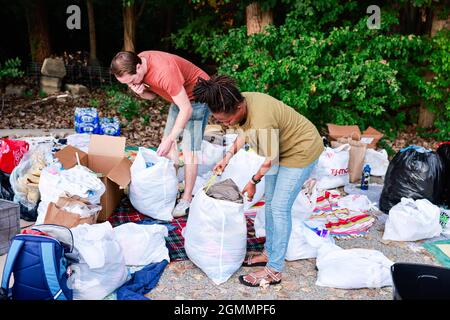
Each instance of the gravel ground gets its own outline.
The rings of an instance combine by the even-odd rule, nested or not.
[[[156,300],[213,300],[217,299],[226,300],[232,299],[237,300],[365,300],[392,300],[392,287],[386,287],[378,289],[362,289],[346,290],[315,286],[317,272],[315,268],[315,259],[306,259],[286,263],[282,284],[274,286],[253,288],[244,286],[239,283],[238,277],[258,268],[241,268],[225,283],[217,286],[197,267],[191,261],[172,262],[166,268],[156,288],[146,296]],[[373,211],[372,215],[376,218],[376,222],[371,228],[366,237],[347,240],[337,240],[336,244],[344,249],[357,248],[375,249],[381,251],[386,257],[395,262],[409,262],[439,265],[435,260],[421,245],[424,241],[406,242],[383,241],[384,224],[387,216],[379,211]]]

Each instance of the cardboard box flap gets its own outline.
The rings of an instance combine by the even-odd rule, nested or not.
[[[123,158],[126,144],[126,137],[119,137],[104,135],[91,135],[88,151],[89,155],[95,155],[111,157],[116,157]]]
[[[78,155],[81,165],[86,166],[88,165],[88,155],[84,152],[79,149],[74,147],[70,145],[67,145],[66,147],[59,151],[55,153],[55,157],[60,161],[64,168],[65,169],[69,169],[75,166],[77,163],[76,153],[78,153]]]
[[[358,126],[356,125],[343,125],[327,124],[329,135],[329,136],[332,140],[336,140],[340,138],[346,138],[348,137],[353,139],[354,140],[360,140],[361,136],[361,132]]]
[[[131,174],[130,172],[131,162],[128,158],[123,158],[108,174],[107,176],[110,180],[114,182],[122,188],[123,188],[127,187],[131,180]]]

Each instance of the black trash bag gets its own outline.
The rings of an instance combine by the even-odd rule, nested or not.
[[[33,222],[34,222],[37,220],[38,212],[37,208],[38,210],[39,201],[36,205],[36,206],[31,209],[28,208],[21,203],[19,203],[20,207],[20,218],[26,221]]]
[[[2,171],[0,171],[0,199],[9,200],[9,201],[13,201],[14,196],[14,192],[12,189],[10,182],[10,175],[5,173]]]
[[[444,179],[443,174],[443,164],[438,154],[432,151],[428,151],[422,147],[411,146],[403,149],[395,155],[388,167],[385,177],[383,189],[380,197],[379,206],[380,210],[388,214],[390,209],[395,205],[400,202],[402,197],[411,198],[415,200],[420,199],[426,199],[437,205],[441,196]]]
[[[443,189],[441,195],[440,204],[444,205],[450,208],[450,141],[440,144],[437,150],[437,153],[440,157],[444,167],[443,180],[444,180],[443,185]]]

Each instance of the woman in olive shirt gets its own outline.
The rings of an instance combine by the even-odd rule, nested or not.
[[[228,126],[235,126],[239,129],[240,133],[230,150],[226,153],[224,158],[213,168],[215,172],[222,172],[234,154],[241,149],[246,141],[259,154],[265,157],[265,161],[241,192],[246,194],[251,201],[256,191],[256,185],[265,175],[265,204],[266,238],[265,249],[261,254],[249,256],[244,262],[244,266],[265,266],[262,270],[239,277],[241,283],[248,286],[258,286],[262,283],[276,284],[281,282],[281,273],[284,267],[285,256],[291,232],[291,212],[292,206],[301,189],[303,184],[309,176],[324,148],[320,134],[314,125],[306,118],[282,102],[264,93],[252,92],[240,92],[232,79],[226,76],[218,76],[209,80],[199,79],[194,91],[194,95],[197,101],[207,104],[214,117],[219,121]]]

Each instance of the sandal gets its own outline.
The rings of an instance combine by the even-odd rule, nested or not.
[[[263,251],[263,252],[255,254],[250,254],[247,258],[243,263],[242,266],[247,267],[253,267],[262,266],[266,266],[267,262],[252,262],[253,258],[257,256],[264,255],[267,259],[268,257],[265,251]]]
[[[240,276],[239,279],[240,283],[247,286],[253,287],[257,287],[267,285],[275,285],[280,283],[281,281],[281,273],[272,271],[267,265],[264,269],[265,273],[264,275],[256,276],[255,273],[250,273],[244,276],[244,275]],[[247,280],[246,281],[245,277],[249,277],[251,279]]]

